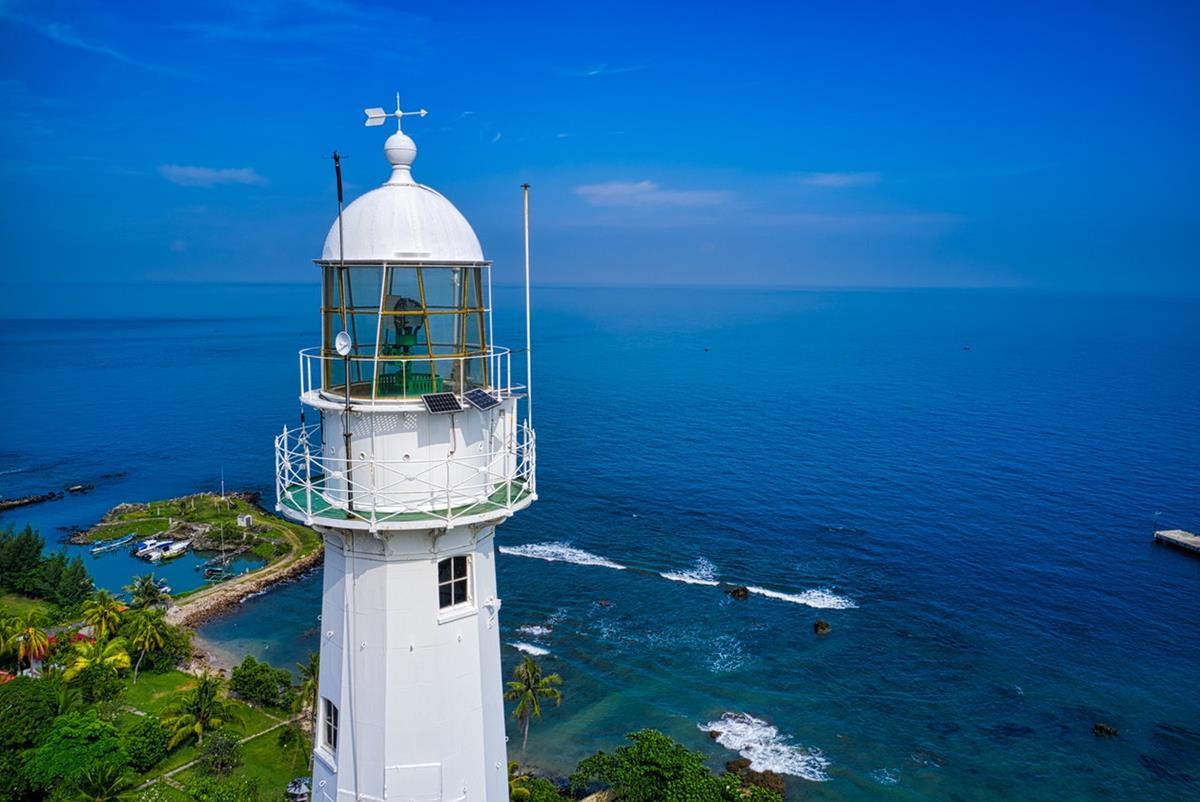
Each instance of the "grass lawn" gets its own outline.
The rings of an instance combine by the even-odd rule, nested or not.
[[[165,706],[176,693],[192,686],[195,682],[195,677],[180,671],[172,671],[162,674],[150,672],[139,673],[137,684],[128,684],[123,701],[128,705],[149,714],[158,715]]]
[[[242,744],[243,765],[233,772],[232,776],[256,781],[261,790],[268,799],[283,791],[293,778],[309,775],[308,762],[311,745],[306,739],[288,748],[281,747],[278,742],[280,728]],[[194,778],[201,776],[201,768],[197,766],[175,775],[175,779],[186,785]]]
[[[38,611],[50,621],[53,617],[54,609],[52,605],[42,600],[28,598],[11,592],[0,592],[0,617],[22,617],[30,611]]]

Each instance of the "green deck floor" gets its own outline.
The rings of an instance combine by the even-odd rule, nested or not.
[[[398,512],[377,514],[376,521],[380,523],[407,521],[425,521],[441,523],[450,518],[504,511],[506,507],[506,495],[511,487],[511,503],[516,504],[532,493],[523,480],[515,480],[501,486],[488,497],[488,501],[469,504],[458,507],[427,512]],[[359,515],[352,515],[345,510],[330,504],[320,493],[319,489],[312,493],[311,512],[313,516],[341,520],[369,520],[369,510],[361,510]],[[309,493],[301,484],[287,487],[287,492],[280,500],[284,506],[302,514],[308,514]]]

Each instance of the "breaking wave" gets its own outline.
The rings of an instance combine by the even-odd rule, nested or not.
[[[498,550],[502,554],[525,557],[550,561],[558,561],[584,565],[600,566],[620,570],[625,570],[625,566],[562,542],[548,543],[527,544],[518,546],[500,546]]]
[[[747,590],[752,593],[766,597],[822,609],[847,609],[856,608],[857,604],[851,600],[837,595],[825,589],[808,590],[797,594],[789,594],[754,586],[748,586]]]
[[[509,645],[524,653],[534,656],[545,656],[550,654],[550,650],[523,642],[510,642]]]
[[[826,771],[830,763],[818,749],[811,749],[792,743],[788,736],[781,736],[777,728],[767,722],[745,713],[724,713],[720,719],[699,726],[699,730],[719,732],[716,742],[738,753],[751,761],[750,769],[786,774],[821,783],[830,779]]]
[[[517,628],[517,632],[535,637],[543,637],[550,634],[552,631],[552,627],[537,625],[524,625]]]
[[[669,580],[693,584],[712,586],[716,586],[720,583],[716,579],[717,574],[715,566],[708,560],[702,557],[697,559],[693,567],[683,571],[673,571],[661,572],[660,576]]]

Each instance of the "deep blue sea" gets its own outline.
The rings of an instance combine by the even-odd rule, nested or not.
[[[535,300],[535,396],[540,502],[501,527],[499,564],[506,671],[529,649],[564,678],[564,703],[531,728],[528,761],[557,774],[637,728],[656,727],[721,763],[741,752],[761,767],[788,773],[796,800],[1200,799],[1200,558],[1151,543],[1153,524],[1200,529],[1200,301],[988,291],[827,292],[786,290],[536,288]],[[119,285],[87,288],[8,288],[0,334],[3,376],[0,494],[10,496],[92,481],[94,492],[14,511],[3,522],[35,524],[53,541],[59,526],[90,524],[114,504],[218,488],[222,471],[228,488],[271,490],[273,434],[297,421],[297,350],[318,341],[316,286]],[[320,577],[313,576],[244,602],[239,610],[203,627],[202,636],[234,657],[249,652],[289,667],[315,646]],[[498,290],[497,340],[521,345],[519,292]],[[96,576],[114,589],[129,579],[116,559]],[[711,581],[751,585],[750,599],[735,602]],[[1118,728],[1116,739],[1093,736],[1095,721]],[[812,633],[818,617],[833,625],[825,638]]]

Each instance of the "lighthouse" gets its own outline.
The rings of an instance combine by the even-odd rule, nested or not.
[[[378,800],[412,802],[502,802],[508,795],[494,538],[498,525],[536,499],[534,440],[525,387],[514,383],[509,351],[492,344],[491,267],[469,222],[444,196],[412,178],[416,146],[400,126],[406,116],[397,99],[396,110],[367,109],[368,127],[395,118],[396,128],[383,145],[390,172],[386,182],[345,206],[333,223],[316,264],[321,274],[321,344],[299,353],[301,422],[275,439],[277,511],[322,533],[325,551],[312,793],[315,802]]]

